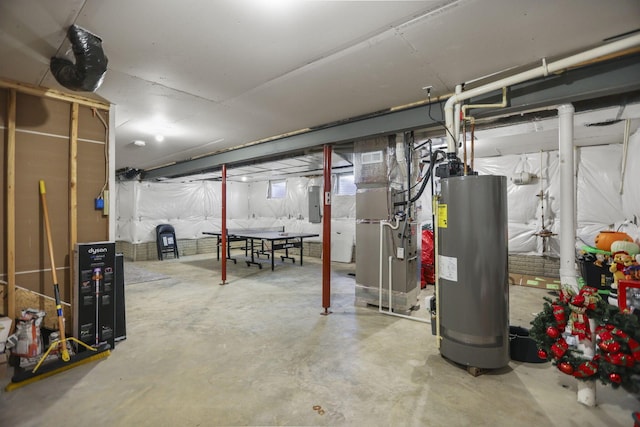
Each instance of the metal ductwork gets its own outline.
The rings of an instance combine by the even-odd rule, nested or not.
[[[75,57],[75,64],[67,59],[55,57],[51,58],[50,68],[55,78],[62,86],[75,91],[83,91],[94,92],[99,88],[103,81],[107,68],[108,60],[103,51],[101,38],[78,26],[72,24],[67,31],[67,37],[71,43],[73,52]]]
[[[408,155],[413,148],[401,134],[373,138],[354,142],[354,181],[357,187],[356,198],[356,283],[355,288],[356,304],[367,305],[377,305],[380,311],[387,314],[409,315],[417,306],[418,286],[417,225],[415,217],[415,207],[411,205],[409,188],[410,184],[417,181],[417,159]]]

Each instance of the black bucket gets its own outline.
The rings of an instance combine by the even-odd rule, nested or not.
[[[531,363],[543,363],[549,361],[546,359],[541,359],[538,355],[538,349],[535,340],[530,337],[528,329],[516,326],[509,326],[509,335],[510,359],[517,361]]]

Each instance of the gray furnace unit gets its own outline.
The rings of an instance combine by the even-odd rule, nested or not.
[[[441,178],[441,193],[437,207],[439,301],[437,309],[440,317],[441,354],[448,359],[471,368],[494,369],[506,366],[509,361],[508,335],[509,331],[508,258],[508,230],[506,178],[502,176],[489,176],[468,175]]]
[[[410,145],[406,144],[402,135],[393,135],[355,142],[354,147],[354,180],[357,187],[356,198],[356,278],[355,295],[357,304],[380,306],[380,297],[382,297],[382,307],[401,313],[408,313],[417,305],[418,285],[417,229],[413,207],[409,201],[406,189],[410,180],[407,176],[416,175],[418,168],[411,165]],[[382,277],[382,292],[379,290]],[[380,226],[386,221],[388,225]]]

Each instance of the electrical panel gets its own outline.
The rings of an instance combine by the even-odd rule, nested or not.
[[[309,186],[308,196],[309,214],[309,223],[321,223],[320,193],[320,186]]]

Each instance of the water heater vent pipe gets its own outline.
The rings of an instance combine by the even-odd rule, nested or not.
[[[519,83],[548,75],[568,68],[573,66],[640,45],[640,34],[637,34],[575,55],[550,63],[546,63],[546,59],[542,61],[542,65],[527,71],[507,77],[461,93],[452,95],[447,101],[444,106],[445,116],[445,123],[447,130],[447,140],[448,152],[453,153],[457,153],[457,147],[456,142],[453,137],[456,131],[455,127],[454,112],[456,105],[465,100],[513,85]]]

